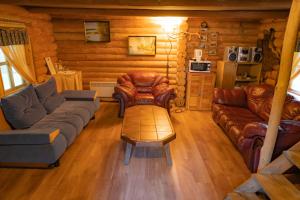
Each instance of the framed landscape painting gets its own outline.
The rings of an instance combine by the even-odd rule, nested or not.
[[[110,42],[110,26],[109,21],[86,21],[84,22],[85,32],[85,36],[86,42]]]
[[[156,36],[129,36],[128,39],[128,54],[131,55],[139,55],[152,56],[156,54]]]

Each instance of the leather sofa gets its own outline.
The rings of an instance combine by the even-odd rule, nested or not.
[[[248,86],[244,88],[226,89],[215,88],[214,93],[212,111],[214,120],[224,131],[240,152],[244,159],[248,167],[252,172],[256,172],[258,166],[261,148],[263,144],[266,133],[268,120],[269,119],[274,91],[274,87],[264,84],[260,85]],[[278,128],[279,132],[276,143],[272,159],[277,157],[285,150],[289,148],[300,140],[300,102],[294,99],[291,95],[287,95],[282,115],[282,119]]]
[[[91,98],[95,96],[95,91],[66,91],[62,93],[57,93],[55,79],[51,78],[50,80],[42,84],[35,86],[30,85],[15,94],[1,98],[1,105],[0,114],[2,119],[1,124],[7,123],[5,130],[1,126],[0,137],[0,166],[11,167],[50,167],[57,166],[59,159],[65,151],[75,140],[79,135],[83,129],[94,116],[99,106],[99,99]]]
[[[112,97],[119,101],[119,117],[123,117],[126,108],[132,106],[137,105],[141,105],[146,104],[155,105],[166,108],[169,113],[169,102],[176,97],[174,89],[169,86],[169,80],[165,77],[158,74],[154,72],[146,72],[134,71],[136,72],[131,72],[124,75],[118,78],[117,85],[114,89],[114,93]]]

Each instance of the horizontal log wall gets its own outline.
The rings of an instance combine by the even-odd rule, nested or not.
[[[217,55],[208,55],[207,51],[204,51],[203,58],[212,61],[212,70],[215,71],[216,69],[216,62],[223,59],[224,51],[226,46],[256,46],[259,32],[259,21],[246,21],[226,20],[205,20],[201,18],[189,18],[187,22],[189,26],[188,29],[189,32],[200,33],[200,26],[201,22],[206,21],[208,25],[208,32],[218,32],[218,42]],[[194,54],[194,49],[199,48],[200,43],[200,39],[195,35],[188,39],[187,40],[187,50],[186,65],[188,62],[188,60],[193,58]]]
[[[56,46],[53,33],[51,20],[50,16],[46,14],[34,13],[29,12],[21,7],[6,5],[0,5],[0,20],[5,21],[11,21],[16,22],[25,23],[28,34],[31,42],[31,46],[33,57],[33,63],[35,67],[35,70],[38,82],[44,81],[48,70],[45,62],[43,58],[50,56],[53,62],[57,61],[56,53],[57,45]]]
[[[170,42],[167,36],[161,26],[155,23],[151,17],[114,17],[104,16],[93,20],[106,20],[110,21],[111,42],[101,43],[85,43],[84,19],[64,19],[56,18],[52,20],[54,28],[54,34],[56,42],[58,46],[58,58],[62,61],[64,66],[70,69],[77,70],[81,70],[83,74],[83,87],[88,90],[90,81],[116,80],[118,76],[133,70],[144,71],[154,71],[166,76],[167,55],[170,47]],[[156,56],[128,56],[128,36],[157,36],[156,52]],[[177,39],[171,39],[172,49],[169,57],[170,63],[169,77],[172,85],[176,85],[177,81],[177,53],[178,43]]]

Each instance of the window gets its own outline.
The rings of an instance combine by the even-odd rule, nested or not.
[[[300,95],[300,52],[296,52],[294,55],[293,63],[293,67],[292,72],[290,86],[290,91],[297,94],[298,95]]]
[[[26,83],[22,77],[20,75],[14,68],[12,64],[7,60],[0,47],[0,70],[1,72],[4,89],[7,92],[15,90],[25,85]]]

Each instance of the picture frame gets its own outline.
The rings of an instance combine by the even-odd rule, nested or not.
[[[208,55],[212,55],[210,56],[214,55],[217,55],[217,49],[209,49],[208,51]]]
[[[210,41],[209,45],[209,49],[210,47],[212,49],[217,48],[218,44],[217,45],[217,41]]]
[[[128,36],[128,55],[137,56],[152,56],[156,55],[156,36]]]
[[[85,39],[87,43],[102,42],[110,42],[110,22],[108,21],[84,21],[85,37]]]
[[[217,41],[218,37],[218,33],[216,32],[212,32],[208,35],[210,36],[210,40],[213,41]]]

